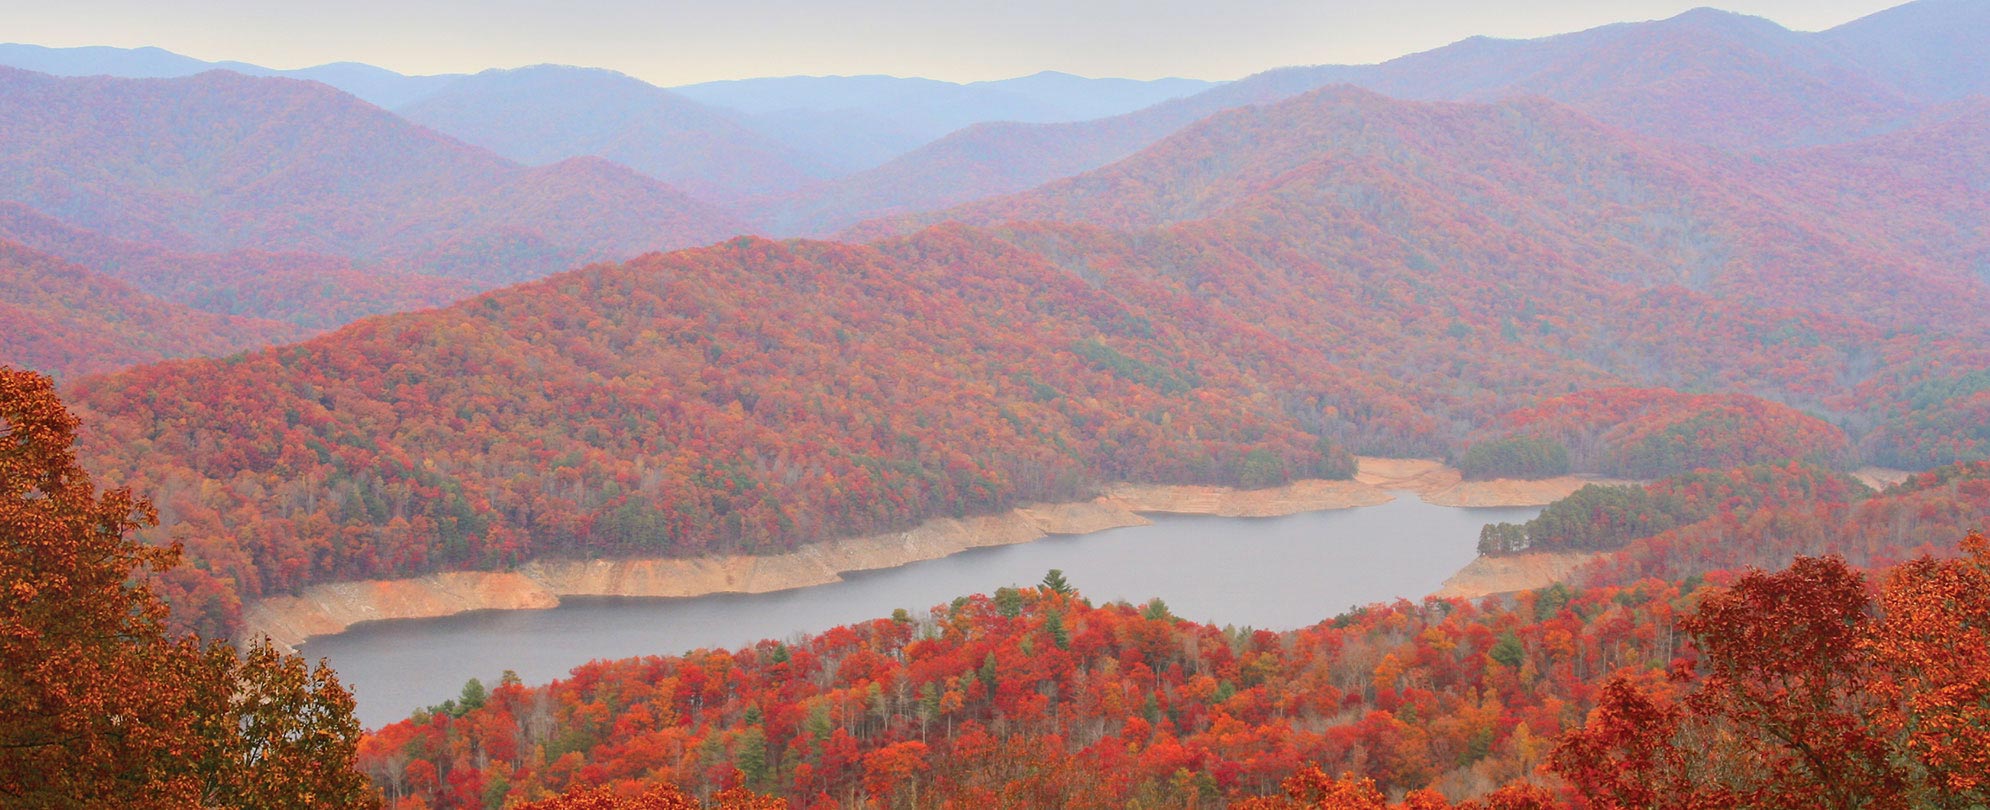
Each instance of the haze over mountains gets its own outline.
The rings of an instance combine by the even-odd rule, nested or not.
[[[1624,737],[1714,746],[1747,764],[1746,718],[1679,730],[1714,703],[1673,703],[1715,651],[1706,630],[1744,626],[1731,595],[1799,555],[1840,554],[1760,594],[1795,631],[1749,635],[1750,655],[1802,654],[1777,639],[1830,636],[1811,685],[1856,669],[1843,649],[1889,658],[1884,684],[1911,690],[1942,661],[1953,683],[1980,687],[1990,576],[1990,548],[1965,540],[1962,560],[1908,562],[1885,575],[1883,611],[1857,570],[1951,548],[1990,508],[1990,1],[1923,0],[1810,34],[1715,9],[1519,42],[1479,38],[1369,66],[1291,66],[1224,83],[1038,75],[972,85],[886,77],[787,77],[662,88],[610,70],[546,65],[420,78],[349,63],[287,72],[139,50],[0,47],[0,176],[0,363],[59,376],[60,403],[32,373],[0,378],[31,411],[15,445],[60,461],[72,411],[90,486],[22,486],[14,526],[103,486],[128,487],[157,506],[135,540],[183,549],[187,563],[143,580],[181,627],[215,640],[295,617],[293,640],[361,619],[531,604],[586,589],[519,585],[555,567],[617,582],[694,569],[704,592],[759,588],[761,566],[833,573],[879,565],[861,551],[1043,524],[1084,527],[1137,498],[1318,505],[1308,494],[1380,491],[1410,478],[1517,504],[1573,491],[1526,523],[1486,527],[1474,598],[1373,605],[1289,634],[1193,626],[1150,604],[1085,604],[1061,577],[797,641],[583,668],[565,686],[479,685],[336,756],[402,807],[507,807],[599,782],[630,791],[658,778],[840,806],[1210,804],[1320,787],[1301,762],[1364,773],[1411,806],[1570,806],[1581,778],[1620,779],[1617,763],[1537,778],[1626,704],[1654,721]],[[1957,701],[1976,749],[1888,736],[1879,788],[1973,807],[1908,760],[1934,750],[1990,750],[1981,700]],[[1850,636],[1905,617],[1975,641],[1918,652]],[[1851,687],[1797,716],[1915,701]],[[113,494],[73,534],[117,541],[126,504]],[[1891,733],[1921,722],[1861,714],[1830,727]]]
[[[297,346],[136,369],[77,382],[71,394],[91,418],[90,459],[109,479],[168,494],[160,537],[193,538],[206,573],[181,575],[171,590],[215,627],[231,626],[243,601],[327,580],[509,564],[546,555],[761,551],[1084,492],[1107,480],[1261,484],[1342,471],[1348,452],[1452,456],[1515,431],[1516,415],[1552,396],[1665,403],[1652,425],[1753,424],[1743,435],[1829,436],[1829,459],[1925,466],[1990,453],[1986,367],[1985,99],[1970,93],[1981,55],[1961,46],[1903,54],[1893,39],[1980,23],[1984,5],[1925,0],[1828,33],[1804,34],[1715,10],[1525,42],[1474,40],[1376,66],[1280,69],[1113,116],[1063,123],[981,121],[863,172],[768,123],[790,111],[934,128],[993,110],[1048,119],[1196,91],[1193,82],[1123,83],[1047,75],[981,86],[863,78],[762,80],[667,91],[609,71],[545,66],[449,78],[393,113],[324,84],[218,70],[171,78],[64,77],[0,67],[0,236],[11,240],[10,295],[8,360],[72,376],[173,356],[220,354],[336,329]],[[1748,455],[1736,445],[1670,451],[1594,427],[1563,427],[1562,441],[1635,443],[1577,455],[1595,473]],[[75,71],[90,63],[164,73],[196,67],[150,52],[15,52]],[[843,229],[844,244],[730,237]],[[549,276],[452,306],[338,326]],[[714,243],[700,250],[571,270],[585,264]],[[1668,389],[1733,394],[1732,400],[1669,396]]]
[[[49,98],[11,137],[19,155],[8,191],[47,217],[103,233],[95,243],[45,222],[14,227],[112,268],[158,267],[104,240],[211,256],[284,249],[352,260],[340,272],[493,286],[650,248],[713,242],[753,226],[613,161],[676,160],[686,150],[731,150],[677,164],[681,182],[738,205],[794,206],[818,223],[1046,180],[1030,191],[872,221],[845,234],[870,245],[733,239],[709,248],[577,270],[438,310],[366,321],[295,346],[90,378],[72,389],[91,421],[90,458],[109,479],[172,494],[160,537],[182,537],[212,566],[172,590],[215,626],[230,626],[244,600],[328,580],[505,565],[550,555],[751,553],[1085,492],[1103,481],[1262,484],[1343,471],[1347,453],[1453,456],[1536,421],[1527,409],[1557,395],[1609,415],[1635,401],[1651,431],[1611,432],[1600,416],[1554,428],[1591,473],[1659,474],[1697,460],[1749,461],[1751,448],[1709,436],[1759,436],[1754,448],[1815,444],[1828,462],[1920,466],[1984,456],[1989,286],[1984,281],[1982,99],[1925,97],[1852,71],[1842,53],[1750,17],[1698,13],[1522,44],[1476,41],[1374,67],[1278,70],[1120,116],[1073,124],[979,124],[880,168],[780,196],[756,196],[807,161],[741,124],[620,74],[557,67],[477,74],[406,112],[543,164],[530,169],[314,84],[212,73],[171,80],[66,79],[0,72],[18,98]],[[1415,100],[1337,83],[1352,76],[1412,96],[1480,96],[1497,101]],[[530,151],[554,142],[593,143],[608,159]],[[321,328],[333,323],[273,307],[246,313]],[[228,130],[225,150],[168,136]],[[1481,70],[1487,49],[1509,49],[1504,76]],[[669,140],[678,151],[645,152],[631,144]],[[1748,104],[1762,92],[1800,104]],[[213,301],[211,286],[174,300]]]

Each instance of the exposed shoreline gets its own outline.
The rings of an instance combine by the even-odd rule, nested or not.
[[[1603,556],[1596,552],[1537,552],[1490,557],[1481,555],[1445,581],[1438,591],[1431,595],[1442,598],[1460,598],[1475,599],[1492,595],[1534,590],[1564,581],[1579,568]]]
[[[1600,479],[1566,477],[1536,481],[1462,481],[1457,471],[1435,460],[1360,458],[1360,472],[1350,481],[1303,480],[1272,489],[1248,490],[1209,486],[1115,484],[1087,502],[1029,505],[996,515],[929,521],[906,531],[828,541],[777,555],[576,561],[539,559],[509,571],[440,573],[408,579],[317,584],[298,596],[271,597],[251,603],[245,611],[245,636],[266,635],[280,647],[292,648],[310,638],[343,632],[361,621],[432,618],[479,610],[552,608],[567,596],[694,597],[722,593],[764,593],[836,582],[846,573],[889,568],[943,557],[974,548],[1030,542],[1051,535],[1080,534],[1151,523],[1143,514],[1189,514],[1231,517],[1268,517],[1381,504],[1396,498],[1393,492],[1408,491],[1437,506],[1542,506]]]

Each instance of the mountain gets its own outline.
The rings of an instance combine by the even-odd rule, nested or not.
[[[1641,135],[1743,152],[1853,142],[1911,124],[1933,101],[1895,71],[1874,70],[1852,52],[1884,50],[1882,42],[1907,50],[1924,29],[1947,23],[1962,45],[1919,51],[1930,75],[1955,76],[1982,68],[1967,36],[1983,4],[1971,3],[1941,18],[1913,3],[1899,11],[1919,24],[1849,27],[1845,33],[1795,33],[1763,19],[1704,8],[1654,22],[1620,24],[1528,41],[1478,37],[1375,65],[1294,67],[1269,72],[1121,116],[1093,121],[1045,125],[989,123],[959,131],[879,166],[772,203],[766,222],[779,233],[830,233],[865,219],[939,208],[989,196],[1012,193],[1118,161],[1217,111],[1273,101],[1332,84],[1349,84],[1400,99],[1490,102],[1519,97],[1545,97]]]
[[[1816,36],[1868,73],[1920,97],[1941,102],[1990,93],[1990,49],[1985,49],[1983,33],[1990,25],[1990,6],[1976,0],[1916,0],[1841,25]]]
[[[1535,244],[1544,256],[1590,265],[1595,273],[1642,289],[1673,285],[1759,306],[1787,304],[1904,329],[1939,311],[1949,323],[1981,324],[1986,290],[1966,272],[1924,251],[1953,240],[1921,240],[1922,255],[1880,249],[1855,235],[1884,233],[1888,217],[1842,207],[1832,219],[1799,204],[1767,172],[1749,180],[1754,164],[1622,133],[1565,107],[1537,100],[1488,105],[1395,101],[1359,89],[1326,88],[1279,104],[1240,109],[1210,117],[1124,161],[1025,193],[906,219],[898,229],[941,220],[993,226],[1016,220],[1081,222],[1128,230],[1265,215],[1335,217],[1386,224],[1391,233],[1435,241],[1454,255],[1471,241],[1496,233],[1509,244]],[[1463,223],[1477,223],[1474,237],[1456,231]]]
[[[122,283],[10,241],[0,240],[0,364],[40,371],[61,378],[101,372],[177,357],[223,355],[296,339],[301,330],[272,321],[220,315],[194,310],[141,293]]]
[[[347,258],[308,253],[237,250],[224,253],[185,253],[116,238],[69,225],[18,203],[0,203],[0,237],[89,268],[151,295],[198,310],[224,315],[239,315],[286,322],[310,332],[327,330],[366,316],[433,307],[467,298],[482,286],[464,279],[419,274],[381,266],[362,266]]]
[[[412,103],[461,77],[454,75],[407,76],[383,68],[352,62],[340,62],[293,70],[277,70],[237,61],[207,62],[153,47],[127,49],[101,46],[54,48],[24,44],[0,44],[0,65],[67,77],[102,76],[125,78],[179,78],[219,69],[255,76],[277,76],[322,82],[385,109]]]
[[[975,123],[994,120],[1033,122],[1092,119],[1128,112],[1218,86],[1217,82],[1177,78],[1146,80],[1083,77],[1055,71],[1046,71],[1010,79],[964,83],[886,76],[804,76],[720,81],[674,87],[672,91],[701,102],[752,115],[798,110],[814,112],[863,111],[879,117],[915,123],[934,136]]]
[[[71,225],[177,252],[208,253],[248,249],[328,255],[493,283],[536,277],[587,261],[708,242],[742,230],[730,217],[632,171],[586,159],[529,169],[414,125],[324,85],[214,71],[179,79],[63,78],[0,68],[0,107],[9,110],[8,124],[0,128],[0,199],[12,200]],[[536,221],[530,212],[557,212],[556,221]]]
[[[958,129],[988,122],[1043,123],[1088,120],[1121,114],[1208,89],[1217,83],[1185,79],[1138,80],[1094,79],[1047,71],[1013,79],[959,84],[928,79],[881,76],[789,77],[722,81],[672,88],[675,92],[703,103],[741,113],[742,123],[797,150],[811,153],[836,175],[874,167]]]
[[[1039,124],[996,122],[967,127],[871,170],[836,179],[783,198],[764,200],[760,218],[775,233],[827,234],[868,219],[909,212],[931,210],[976,199],[1019,191],[1098,167],[1127,156],[1189,124],[1220,110],[1274,101],[1318,87],[1324,79],[1315,70],[1281,69],[1259,74],[1190,96],[1108,118],[1065,123]]]
[[[704,198],[723,201],[798,187],[822,172],[810,156],[755,133],[720,111],[614,71],[543,65],[512,70],[491,70],[457,80],[420,101],[396,110],[409,120],[528,165],[550,164],[576,156],[603,157]]]
[[[1842,141],[1878,132],[1913,112],[1914,102],[1897,88],[1867,74],[1812,35],[1792,32],[1768,20],[1704,8],[1653,22],[1619,24],[1523,42],[1475,38],[1427,52],[1406,56],[1346,75],[1341,79],[1398,98],[1490,101],[1519,95],[1539,95],[1574,107],[1605,121],[1639,133],[1733,149],[1758,149]]]

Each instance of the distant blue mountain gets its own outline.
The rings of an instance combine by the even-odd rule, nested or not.
[[[254,76],[277,76],[318,81],[385,109],[403,106],[430,95],[461,76],[457,75],[408,76],[379,67],[353,62],[341,62],[294,70],[278,70],[236,61],[204,61],[154,47],[124,48],[101,46],[53,48],[27,44],[0,44],[0,65],[60,76],[77,77],[101,75],[122,78],[178,78],[218,69]]]
[[[1110,78],[1095,79],[1048,71],[1024,77],[962,84],[929,79],[882,76],[803,76],[720,81],[671,88],[687,98],[744,114],[743,122],[764,134],[796,148],[812,149],[842,173],[869,168],[962,128],[985,122],[1058,123],[1110,117],[1206,90],[1219,83],[1175,78],[1148,81]]]
[[[419,101],[396,109],[406,119],[529,165],[544,165],[579,156],[602,157],[708,200],[731,203],[745,196],[789,191],[827,173],[811,152],[790,148],[741,124],[733,113],[708,106],[617,72],[600,69],[542,65],[508,70],[490,70],[459,79]]]
[[[1816,35],[1873,75],[1884,77],[1906,90],[1928,98],[1950,100],[1990,93],[1990,3],[1983,0],[1918,0],[1862,18]]]

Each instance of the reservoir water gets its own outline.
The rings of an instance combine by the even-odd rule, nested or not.
[[[591,659],[676,654],[698,648],[732,648],[887,616],[897,607],[919,614],[962,595],[1036,583],[1053,567],[1095,604],[1122,598],[1137,604],[1158,596],[1177,616],[1198,621],[1284,631],[1314,624],[1361,604],[1425,596],[1474,557],[1479,527],[1490,522],[1526,520],[1539,508],[1455,508],[1430,505],[1404,492],[1396,500],[1382,505],[1269,518],[1154,516],[1155,524],[983,549],[881,571],[846,574],[844,582],[760,595],[727,594],[693,598],[568,598],[557,609],[529,611],[484,611],[437,619],[366,623],[338,635],[311,640],[299,649],[308,659],[327,658],[356,696],[360,721],[370,729],[403,718],[414,709],[452,698],[472,676],[492,685],[507,668],[531,684],[551,681]]]

